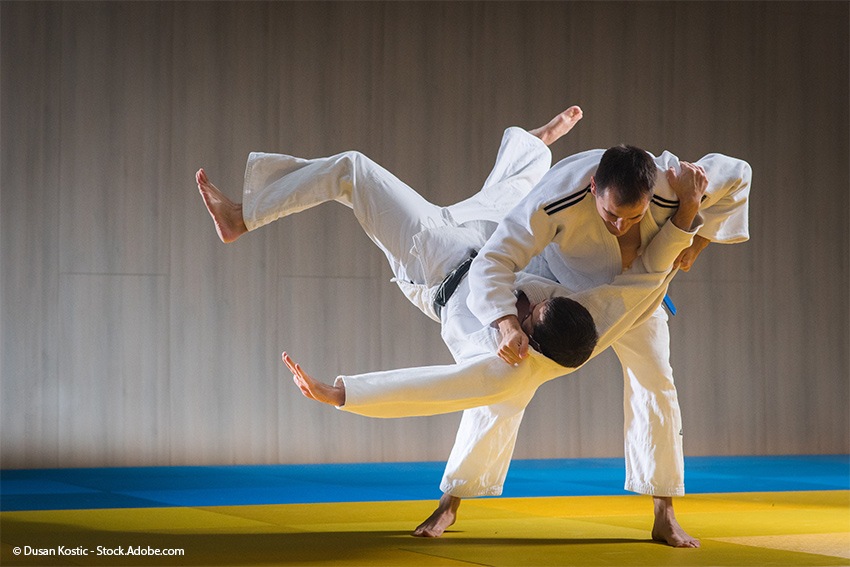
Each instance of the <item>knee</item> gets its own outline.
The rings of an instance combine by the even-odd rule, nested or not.
[[[337,156],[339,162],[345,167],[346,171],[353,173],[361,173],[371,171],[375,169],[377,165],[372,159],[359,151],[355,150],[349,150],[342,153]]]
[[[337,154],[339,158],[351,164],[354,164],[366,157],[365,155],[360,152],[356,150],[350,150]]]
[[[624,388],[627,395],[631,393],[636,394],[662,396],[676,395],[676,389],[672,369],[669,365],[659,365],[652,368],[646,367],[639,369],[627,369],[624,373]]]

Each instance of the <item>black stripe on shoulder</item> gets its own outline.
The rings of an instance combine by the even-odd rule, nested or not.
[[[678,208],[679,204],[678,201],[669,200],[658,196],[652,196],[652,203],[659,207],[666,208]]]
[[[652,198],[652,200],[657,202],[659,204],[664,204],[677,206],[678,205],[678,201],[664,198],[658,195],[654,194]]]
[[[590,191],[590,184],[586,188],[551,203],[543,207],[543,209],[549,216],[576,204],[581,201]]]

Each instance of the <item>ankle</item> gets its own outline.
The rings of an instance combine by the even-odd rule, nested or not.
[[[444,493],[440,500],[439,505],[443,508],[450,511],[455,512],[458,508],[462,499],[447,493]]]
[[[671,497],[654,497],[653,499],[654,513],[656,518],[675,518],[672,499]]]

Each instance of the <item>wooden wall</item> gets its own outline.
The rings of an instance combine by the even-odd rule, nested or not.
[[[2,50],[2,190],[0,201],[0,393],[2,468],[35,467],[444,460],[452,443],[458,415],[383,421],[352,416],[302,399],[278,359],[288,349],[316,376],[450,361],[435,324],[419,314],[397,291],[382,258],[345,208],[329,204],[267,227],[228,246],[219,242],[192,178],[201,165],[232,198],[239,198],[245,158],[252,149],[313,157],[355,148],[371,156],[436,203],[449,204],[475,191],[489,170],[505,126],[535,127],[572,103],[585,108],[583,123],[553,148],[555,159],[586,149],[626,142],[693,160],[713,150],[743,158],[754,167],[750,243],[709,247],[691,273],[678,275],[670,292],[681,312],[672,320],[673,358],[684,416],[686,454],[845,453],[850,449],[848,337],[848,190],[848,2],[485,2],[435,3],[331,2],[3,2],[0,6]],[[622,381],[616,360],[607,354],[579,374],[545,385],[528,410],[516,456],[525,458],[617,456],[622,454]]]

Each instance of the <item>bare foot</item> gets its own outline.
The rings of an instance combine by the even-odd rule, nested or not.
[[[344,385],[336,386],[323,383],[316,380],[309,376],[285,351],[282,355],[282,359],[292,373],[294,382],[299,388],[304,396],[319,402],[336,406],[343,406],[345,403],[345,390]]]
[[[577,106],[572,106],[556,116],[545,125],[528,132],[534,135],[541,139],[547,146],[553,143],[572,129],[575,125],[583,116],[582,110]]]
[[[208,210],[214,221],[217,233],[222,241],[226,243],[232,242],[248,231],[242,216],[242,205],[233,202],[208,180],[205,170],[201,169],[196,174],[196,179],[200,193]]]
[[[440,500],[437,508],[425,521],[416,528],[412,535],[418,537],[429,537],[433,538],[440,537],[445,531],[449,527],[455,523],[458,508],[461,502],[460,498],[444,493]]]
[[[668,497],[654,497],[655,519],[652,531],[652,539],[673,547],[682,548],[696,548],[700,547],[700,541],[688,535],[678,523],[673,512],[672,498]]]

